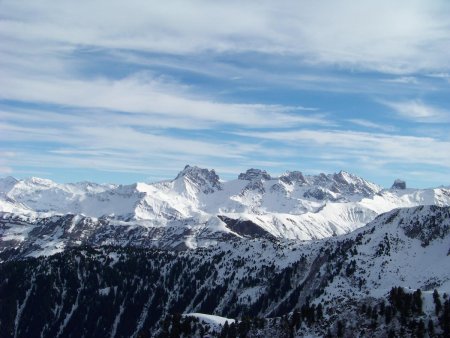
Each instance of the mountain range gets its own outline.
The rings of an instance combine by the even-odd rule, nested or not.
[[[187,166],[172,180],[127,185],[99,184],[87,182],[63,184],[40,178],[18,180],[11,177],[0,179],[0,337],[254,337],[449,337],[450,331],[450,187],[413,189],[397,178],[391,188],[384,188],[347,172],[306,176],[297,170],[274,178],[264,170],[250,169],[230,181],[222,181],[214,170]]]
[[[9,177],[0,180],[0,250],[6,251],[12,248],[33,256],[58,252],[69,246],[85,244],[96,245],[130,245],[171,249],[184,249],[208,246],[232,237],[241,238],[270,237],[282,239],[311,240],[346,234],[370,222],[378,215],[396,208],[423,205],[445,206],[450,204],[450,188],[418,189],[407,189],[404,181],[396,180],[392,188],[384,189],[359,177],[343,171],[333,174],[305,175],[298,171],[288,172],[278,177],[271,177],[265,170],[251,169],[239,175],[238,179],[225,182],[221,180],[214,170],[186,166],[174,179],[155,183],[137,183],[128,185],[99,184],[88,182],[61,184],[45,179],[35,178],[20,180]]]

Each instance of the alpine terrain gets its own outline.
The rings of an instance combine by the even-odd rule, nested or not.
[[[19,180],[9,177],[0,180],[0,337],[356,337],[450,337],[450,188],[411,189],[399,178],[388,190],[347,172],[309,176],[295,170],[274,178],[264,170],[250,169],[230,181],[222,181],[214,170],[186,166],[173,180],[127,185],[99,184],[88,182],[61,184],[38,178]]]

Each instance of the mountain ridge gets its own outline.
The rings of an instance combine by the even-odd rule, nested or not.
[[[94,335],[99,336],[136,337],[141,333],[164,337],[165,318],[176,313],[203,313],[231,318],[242,323],[247,317],[264,318],[268,323],[261,328],[252,327],[253,333],[249,337],[285,336],[289,329],[297,336],[321,337],[331,331],[335,337],[339,331],[336,325],[340,321],[347,336],[386,337],[391,330],[397,336],[416,336],[417,323],[432,321],[437,337],[444,336],[447,324],[432,302],[436,292],[441,295],[450,293],[448,241],[450,234],[450,207],[419,206],[393,210],[377,217],[369,224],[349,234],[326,239],[304,242],[291,240],[262,238],[236,239],[206,248],[179,251],[142,248],[103,246],[77,246],[48,257],[28,258],[0,264],[0,332],[6,337],[27,337],[38,331],[45,337]],[[416,312],[404,312],[392,296],[401,292],[419,295],[420,303]],[[297,310],[302,313],[303,325],[283,327],[283,321],[291,321]],[[306,313],[312,309],[314,316],[306,321]],[[212,337],[219,337],[219,333],[209,332]],[[7,292],[14,285],[15,293]],[[197,334],[185,337],[201,337]],[[415,226],[423,231],[415,231]]]
[[[35,255],[58,252],[77,243],[115,243],[119,245],[132,241],[159,248],[185,249],[213,245],[230,238],[266,237],[307,240],[319,239],[349,233],[371,221],[378,215],[396,208],[423,205],[450,205],[450,189],[443,188],[427,189],[384,189],[355,175],[343,171],[333,174],[305,175],[298,171],[287,172],[278,177],[273,177],[263,170],[250,169],[239,175],[236,180],[222,181],[215,171],[187,165],[174,179],[153,183],[136,183],[129,185],[99,184],[88,182],[61,184],[45,179],[33,178],[28,180],[0,179],[0,247],[2,251],[16,248],[30,255]]]

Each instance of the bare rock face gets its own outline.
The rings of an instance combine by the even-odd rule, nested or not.
[[[402,190],[406,189],[406,182],[400,179],[396,179],[393,184],[391,188],[392,189]]]
[[[252,168],[250,169],[249,169],[244,173],[239,174],[238,179],[241,180],[252,180],[250,181],[257,180],[271,180],[271,176],[264,170],[256,169]]]
[[[192,166],[186,165],[184,169],[179,173],[175,179],[185,178],[189,180],[193,184],[201,191],[206,194],[212,193],[218,190],[222,190],[222,185],[221,185],[219,176],[216,173],[214,169],[211,170],[200,168],[196,166]]]
[[[298,171],[291,171],[293,172],[288,172],[280,176],[280,181],[281,181],[287,184],[291,185],[295,183],[301,184],[306,184],[307,182],[302,172]]]

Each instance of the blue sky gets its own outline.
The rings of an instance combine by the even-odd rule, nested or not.
[[[41,176],[63,182],[87,180],[123,183],[171,178],[187,164],[215,169],[223,179],[230,179],[250,167],[262,168],[275,175],[288,170],[300,170],[306,173],[349,171],[387,187],[398,177],[405,179],[411,187],[450,185],[450,3],[446,1],[279,1],[172,1],[168,3],[159,1],[6,1],[0,3],[0,176]]]

